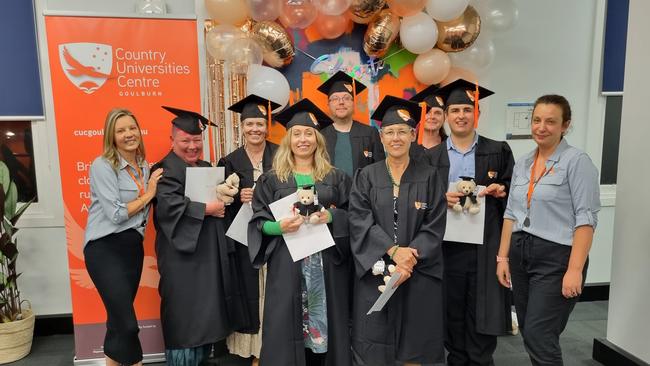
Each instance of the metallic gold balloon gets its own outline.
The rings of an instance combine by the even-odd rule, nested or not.
[[[476,10],[470,4],[459,18],[446,22],[437,22],[438,32],[438,36],[437,47],[442,50],[448,52],[459,52],[469,47],[477,38],[481,29],[481,20]]]
[[[373,57],[382,57],[386,52],[396,38],[398,34],[400,26],[400,20],[398,16],[394,14],[388,9],[385,9],[380,12],[378,16],[369,23],[364,38],[363,48],[367,55]]]
[[[295,55],[295,50],[291,38],[285,29],[280,25],[273,21],[263,21],[254,24],[250,34],[262,46],[264,53],[264,61],[270,66],[277,68],[289,65],[292,61]]]
[[[347,13],[348,17],[356,23],[363,24],[368,24],[384,7],[386,3],[386,0],[353,0],[349,8]]]

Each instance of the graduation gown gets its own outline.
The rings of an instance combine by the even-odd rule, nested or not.
[[[507,202],[507,197],[499,199],[491,196],[486,196],[485,203],[485,224],[483,245],[477,245],[477,263],[476,324],[476,332],[491,335],[504,335],[511,329],[511,305],[509,290],[499,284],[496,277],[496,257],[500,243],[500,238],[504,213]],[[504,184],[508,193],[514,165],[514,159],[509,145],[505,142],[492,140],[479,135],[475,155],[475,182],[479,185],[487,186],[493,183]],[[440,144],[427,152],[429,162],[434,168],[438,169],[447,188],[450,164],[446,144]],[[454,245],[454,242],[445,242],[445,245]]]
[[[305,366],[305,349],[303,337],[302,320],[301,281],[302,275],[301,262],[293,262],[282,236],[267,236],[262,234],[262,226],[265,221],[275,221],[269,207],[270,203],[297,191],[295,177],[290,177],[287,182],[280,182],[273,171],[265,172],[259,179],[254,193],[253,206],[254,215],[249,224],[248,237],[251,260],[257,268],[267,262],[267,282],[264,312],[262,346],[260,360],[262,366]],[[350,179],[345,173],[334,168],[322,181],[315,184],[320,204],[332,209],[332,221],[328,226],[337,245],[322,251],[323,266],[326,294],[327,318],[329,343],[326,358],[326,366],[351,366],[349,330],[350,252],[348,236],[348,222],[347,213]]]
[[[151,169],[164,168],[163,178],[158,182],[155,205],[154,222],[157,233],[155,242],[158,268],[160,274],[159,293],[161,297],[161,319],[166,349],[191,348],[219,341],[231,333],[232,323],[238,317],[227,309],[237,310],[237,304],[233,304],[233,296],[237,291],[232,289],[232,258],[225,239],[224,219],[205,215],[205,204],[189,200],[184,194],[186,169],[189,165],[172,151]],[[211,164],[199,161],[196,166],[207,167]]]
[[[353,120],[350,132],[350,141],[352,146],[353,168],[353,172],[375,162],[385,160],[385,155],[384,150],[380,140],[379,134],[376,128]],[[326,147],[332,163],[335,161],[335,149],[337,138],[337,132],[332,124],[321,131],[326,140]]]
[[[246,315],[244,327],[237,330],[242,333],[254,334],[258,332],[260,324],[259,313],[259,277],[258,270],[253,267],[250,261],[247,247],[238,243],[231,243],[234,248],[239,265],[236,279],[245,295],[247,307],[242,311]],[[254,184],[254,170],[249,158],[245,151],[244,147],[240,147],[218,161],[218,166],[225,167],[225,178],[236,172],[240,179],[239,188],[252,188]],[[270,170],[272,166],[273,157],[278,146],[267,141],[264,149],[262,163],[264,173]],[[239,194],[237,194],[234,199],[233,203],[226,207],[226,217],[227,223],[226,230],[238,212],[242,205]],[[233,239],[226,237],[229,242],[233,242]]]
[[[437,171],[422,162],[411,159],[401,179],[398,201],[398,222],[397,243],[401,246],[409,246],[418,250],[419,257],[412,276],[399,287],[381,312],[365,315],[380,294],[377,287],[384,284],[383,276],[373,276],[371,268],[376,261],[383,258],[387,265],[392,262],[385,253],[394,243],[393,185],[384,162],[375,163],[356,173],[352,188],[349,207],[351,248],[356,271],[353,306],[352,348],[365,364],[375,366],[388,365],[393,366],[396,360],[418,363],[435,363],[444,361],[443,293],[442,286],[443,268],[442,243],[446,222],[446,203],[443,186]]]

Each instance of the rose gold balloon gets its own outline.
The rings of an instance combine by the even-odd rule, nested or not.
[[[363,24],[367,24],[382,10],[386,3],[386,0],[353,0],[347,13],[346,13],[349,18],[356,23]]]
[[[388,6],[393,12],[395,14],[402,17],[411,16],[416,14],[420,12],[425,6],[427,0],[387,0]],[[446,0],[451,1],[453,0]]]
[[[285,0],[283,3],[282,10],[279,19],[284,26],[288,28],[298,28],[303,29],[308,27],[316,19],[318,12],[311,0]]]
[[[468,6],[463,14],[459,18],[446,22],[437,22],[438,32],[438,36],[437,47],[447,52],[459,52],[469,47],[476,39],[480,33],[481,27],[481,20],[477,12],[472,6]]]
[[[414,62],[413,70],[415,78],[420,82],[427,85],[437,84],[443,80],[449,73],[451,66],[451,62],[449,56],[443,51],[436,48],[418,55]]]
[[[364,38],[363,48],[367,55],[373,57],[382,57],[396,38],[398,34],[400,26],[400,20],[398,16],[394,14],[388,9],[383,9],[373,21],[369,23]]]
[[[205,6],[207,11],[211,18],[220,24],[227,24],[240,25],[246,21],[248,14],[248,9],[244,0],[205,0]]]
[[[464,79],[470,82],[475,83],[479,83],[478,77],[472,71],[465,69],[457,67],[451,67],[446,77],[441,81],[440,85],[443,86],[447,85],[456,80],[460,79]]]
[[[254,38],[263,49],[264,60],[269,66],[277,68],[289,65],[292,61],[295,55],[295,51],[291,37],[283,27],[275,22],[271,21],[264,21],[255,24],[252,29],[250,37]]]
[[[346,30],[351,21],[348,17],[333,15],[328,15],[320,13],[317,18],[314,24],[320,35],[327,39],[335,39],[342,35]]]

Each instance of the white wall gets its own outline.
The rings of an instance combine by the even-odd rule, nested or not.
[[[630,5],[625,72],[624,98],[622,111],[621,140],[619,155],[616,217],[614,223],[614,245],[608,317],[607,336],[608,341],[646,362],[650,363],[650,317],[647,312],[650,302],[650,287],[647,282],[650,277],[650,247],[649,243],[650,233],[647,210],[650,205],[650,196],[639,193],[638,185],[650,181],[650,173],[647,150],[647,141],[650,134],[650,124],[648,124],[647,100],[648,96],[647,86],[650,82],[650,74],[647,67],[650,63],[650,50],[647,46],[650,27],[647,16],[650,12],[650,2],[643,0],[631,0]]]
[[[505,139],[505,106],[507,102],[533,101],[538,95],[551,92],[563,94],[569,98],[574,111],[574,130],[568,137],[571,143],[587,151],[598,167],[600,163],[604,102],[598,91],[604,10],[604,0],[561,0],[527,1],[521,0],[517,2],[519,10],[519,22],[516,29],[496,38],[497,57],[484,84],[497,92],[483,106],[481,133],[496,139]],[[44,203],[30,210],[21,225],[26,226],[19,234],[21,253],[18,266],[24,273],[19,281],[24,297],[30,299],[38,315],[70,313],[71,307],[65,236],[62,217],[61,194],[55,124],[43,16],[43,11],[56,14],[66,13],[81,14],[96,13],[127,16],[133,16],[136,0],[36,0],[41,63],[44,91],[46,120],[33,123],[38,186]],[[606,193],[604,203],[608,204],[600,214],[600,221],[591,255],[588,283],[609,282],[614,202],[614,193]],[[202,30],[203,0],[166,0],[168,14],[185,17],[198,14],[199,51],[203,54]],[[519,156],[533,147],[530,142],[515,141],[511,143],[515,155]]]

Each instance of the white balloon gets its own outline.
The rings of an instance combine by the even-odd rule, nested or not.
[[[434,20],[424,12],[421,12],[415,15],[403,18],[401,22],[399,33],[402,45],[409,51],[416,54],[420,54],[431,50],[436,44],[438,37],[438,30]]]
[[[464,68],[479,74],[483,72],[491,65],[494,60],[496,53],[495,45],[494,44],[493,39],[482,33],[470,47],[460,52],[452,53],[449,54],[453,66]]]
[[[499,32],[503,32],[512,29],[516,25],[518,18],[518,10],[514,0],[482,0],[476,2],[479,7],[476,8],[480,15],[483,28]]]
[[[457,18],[461,16],[465,10],[470,0],[427,0],[426,6],[426,10],[429,15],[434,19],[438,21],[449,21]]]
[[[282,73],[275,69],[267,66],[259,65],[250,65],[248,69],[247,88],[247,94],[255,94],[259,96],[270,100],[276,103],[280,104],[280,106],[274,110],[275,113],[286,106],[289,100],[290,89],[289,84],[286,78]]]

